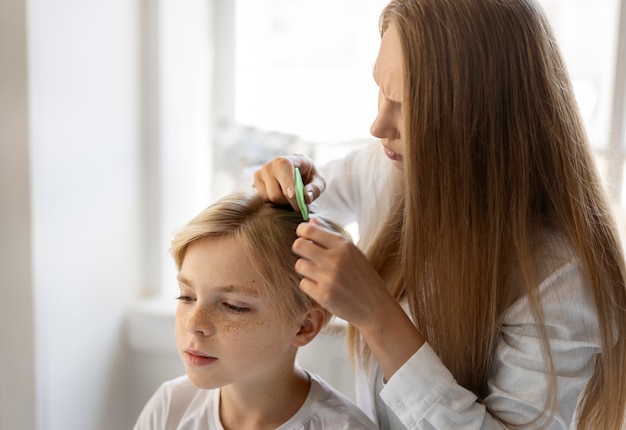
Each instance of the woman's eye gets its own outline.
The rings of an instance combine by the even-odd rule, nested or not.
[[[175,299],[181,302],[186,302],[186,303],[195,301],[195,299],[189,296],[182,295],[178,297]]]
[[[231,303],[223,302],[224,306],[231,312],[239,314],[248,312],[251,309],[247,307],[242,307],[230,304]]]

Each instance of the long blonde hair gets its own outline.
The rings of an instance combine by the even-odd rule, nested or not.
[[[263,201],[256,193],[235,193],[223,197],[205,209],[177,231],[172,241],[170,251],[178,269],[180,271],[188,247],[192,242],[206,238],[233,238],[249,258],[263,282],[258,288],[272,301],[280,304],[281,317],[284,322],[293,321],[301,312],[309,310],[317,304],[299,288],[301,276],[296,273],[294,266],[298,258],[290,249],[297,237],[296,228],[302,221],[300,212],[296,212],[289,206],[281,206]],[[317,215],[317,220],[327,228],[345,235],[345,231],[333,221]],[[329,321],[330,314],[326,312],[325,324]]]
[[[577,254],[586,273],[597,311],[603,348],[578,410],[580,429],[619,428],[626,403],[626,300],[624,260],[617,230],[599,178],[569,78],[550,26],[539,6],[533,0],[393,0],[381,14],[381,34],[393,23],[400,33],[405,63],[405,129],[401,131],[406,142],[404,198],[396,203],[368,256],[398,300],[407,299],[415,324],[459,382],[482,399],[488,394],[487,381],[503,315],[517,298],[528,297],[534,317],[542,322],[542,309],[536,293],[537,269],[533,255],[538,233],[547,228],[561,233]],[[535,422],[546,422],[556,403],[556,377],[549,371],[547,410]],[[369,351],[353,328],[350,334],[353,351],[367,357]],[[546,328],[541,327],[547,367],[553,369]],[[513,273],[520,275],[522,282],[512,282]]]

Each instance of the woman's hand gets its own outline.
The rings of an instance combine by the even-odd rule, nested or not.
[[[307,203],[310,203],[320,196],[325,188],[325,181],[310,158],[303,155],[296,154],[278,157],[265,164],[265,165],[254,173],[254,186],[261,197],[266,201],[271,201],[280,204],[290,204],[296,210],[298,210],[294,189],[294,168],[299,167],[305,187],[305,199]]]
[[[400,305],[387,289],[383,281],[362,252],[349,240],[337,233],[326,230],[313,217],[310,222],[300,224],[297,229],[298,237],[292,246],[293,252],[301,257],[296,263],[295,269],[303,278],[300,284],[301,289],[318,303],[335,315],[349,322],[357,328],[370,348],[384,375],[388,379],[424,344],[424,340]]]
[[[327,230],[312,217],[311,222],[300,224],[297,230],[298,238],[293,245],[293,252],[301,257],[296,263],[295,269],[303,278],[300,284],[301,289],[333,314],[353,324],[358,328],[370,322],[382,304],[392,302],[396,304],[384,283],[362,252],[348,239],[337,233]]]

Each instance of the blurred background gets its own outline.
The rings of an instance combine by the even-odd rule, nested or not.
[[[217,198],[245,182],[251,168],[283,153],[302,152],[323,163],[370,141],[369,127],[375,116],[377,89],[370,75],[378,48],[378,16],[386,0],[0,0],[0,430],[103,430],[131,428],[142,406],[160,382],[184,372],[174,349],[173,324],[176,291],[175,270],[167,252],[172,232]],[[576,87],[579,104],[621,226],[625,140],[626,0],[541,0],[556,32]],[[299,359],[351,396],[351,377],[340,334],[326,333],[305,349]]]

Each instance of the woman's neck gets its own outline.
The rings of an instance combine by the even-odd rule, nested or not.
[[[301,368],[293,367],[290,372],[270,378],[261,383],[249,384],[232,384],[221,388],[220,401],[220,419],[225,430],[230,430],[246,428],[263,429],[275,429],[295,415],[304,403],[310,388],[310,378]]]

